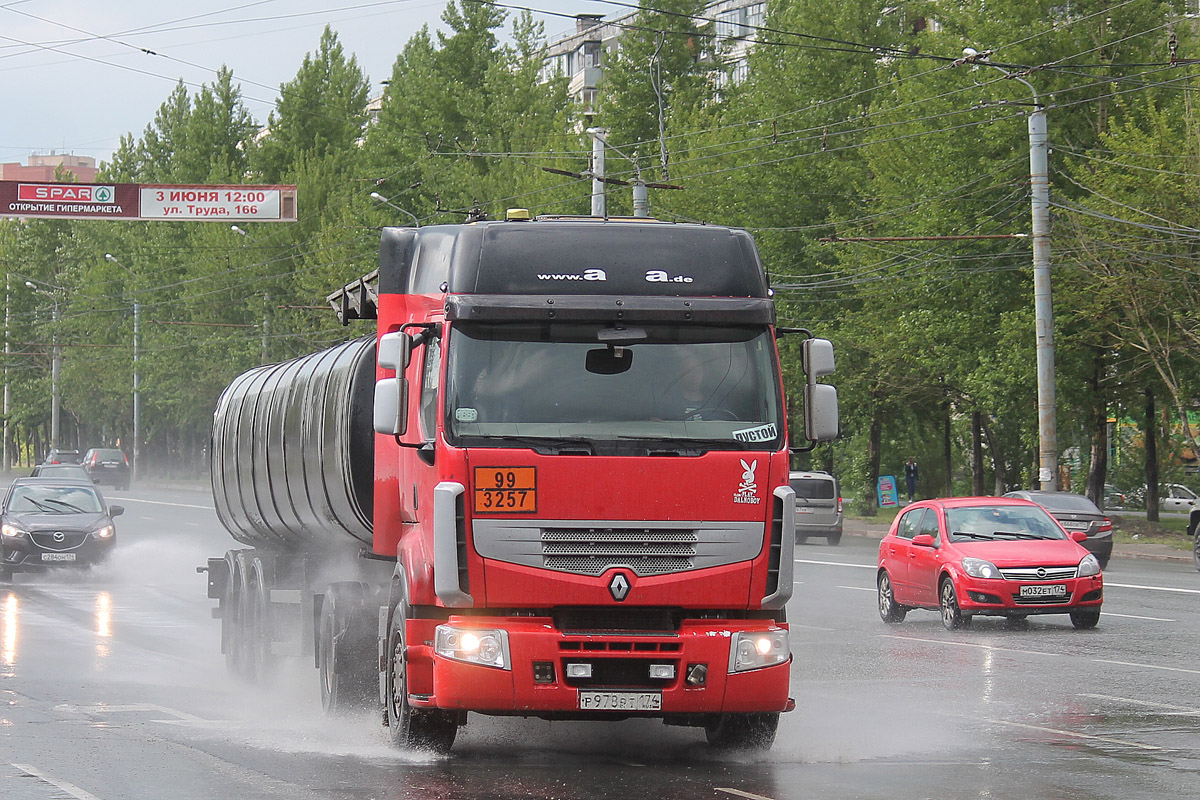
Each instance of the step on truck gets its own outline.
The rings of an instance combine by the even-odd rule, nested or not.
[[[379,268],[328,296],[341,321],[375,320],[375,332],[317,353],[244,372],[219,397],[212,430],[211,479],[218,518],[242,548],[208,560],[205,571],[228,667],[249,680],[264,680],[283,655],[313,658],[325,710],[377,709],[397,745],[447,752],[471,713],[579,720],[660,718],[667,724],[700,727],[716,747],[770,747],[789,698],[791,652],[784,608],[793,590],[794,501],[789,482],[789,438],[776,335],[803,336],[803,415],[807,443],[837,435],[837,390],[817,381],[834,370],[832,345],[799,329],[777,329],[769,284],[750,234],[723,227],[649,220],[527,218],[383,230]]]

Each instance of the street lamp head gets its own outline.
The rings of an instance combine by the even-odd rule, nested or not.
[[[110,253],[105,253],[105,259],[111,262],[115,263],[119,263],[118,259],[114,255]]]
[[[245,237],[249,235],[246,232],[235,224],[230,226],[231,231]]]
[[[978,51],[974,48],[969,47],[965,47],[962,51],[963,56],[970,58],[978,55]]]
[[[373,199],[379,202],[387,202],[385,198],[381,194],[377,192],[371,192],[369,196]]]
[[[37,291],[38,287],[32,282],[26,279],[25,285],[30,289]]]

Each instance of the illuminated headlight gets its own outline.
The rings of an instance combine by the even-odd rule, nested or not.
[[[732,673],[758,669],[783,663],[790,659],[790,649],[788,632],[783,630],[745,631],[734,633],[732,639],[729,671]]]
[[[110,524],[96,529],[92,531],[93,535],[100,539],[107,539],[112,537],[114,533],[114,526]]]
[[[0,529],[0,534],[4,537],[17,537],[26,533],[23,529],[8,523],[4,523]]]
[[[1089,553],[1080,561],[1077,573],[1078,577],[1085,577],[1100,574],[1101,570],[1099,563],[1095,556]]]
[[[972,577],[990,579],[998,579],[1002,577],[1000,572],[996,566],[990,562],[982,559],[967,557],[962,559],[962,566],[965,572]]]
[[[438,655],[459,661],[508,670],[511,668],[507,630],[486,630],[462,629],[447,625],[439,625],[435,632],[435,651]]]

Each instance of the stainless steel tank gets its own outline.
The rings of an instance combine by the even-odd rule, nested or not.
[[[256,547],[293,552],[339,548],[358,543],[370,545],[372,536],[374,431],[372,423],[376,338],[372,335],[283,363],[258,367],[239,375],[220,396],[214,414],[210,458],[211,481],[217,514],[222,524],[237,541]]]

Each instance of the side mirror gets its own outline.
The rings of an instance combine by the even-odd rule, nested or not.
[[[929,547],[931,548],[935,546],[935,541],[933,536],[929,534],[918,534],[912,538],[912,543],[914,546],[925,547]]]
[[[1085,531],[1077,531],[1070,532],[1070,537],[1073,541],[1081,543],[1086,541],[1088,537]]]
[[[837,438],[839,431],[839,416],[837,391],[835,387],[822,384],[809,383],[804,388],[804,418],[805,436],[810,441],[829,441]]]
[[[382,335],[379,340],[377,348],[377,363],[382,368],[402,372],[407,368],[411,357],[412,341],[409,335],[401,331],[397,331]]]
[[[833,345],[829,340],[817,338],[805,340],[802,345],[802,354],[804,370],[809,384],[814,384],[817,378],[830,375],[835,371],[835,365]]]
[[[111,505],[109,508],[109,516],[114,517],[122,515],[125,511],[124,507],[120,505]]]
[[[391,435],[403,435],[407,428],[407,408],[408,382],[406,378],[386,378],[378,380],[375,387],[373,410],[373,424],[375,432]]]

